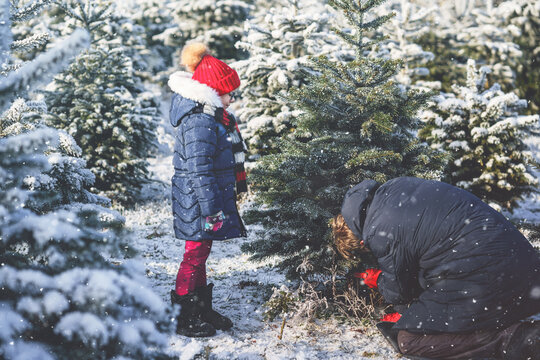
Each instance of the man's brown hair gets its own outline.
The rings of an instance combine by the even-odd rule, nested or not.
[[[331,223],[333,234],[335,246],[338,251],[345,259],[350,260],[354,258],[357,252],[362,250],[364,247],[360,239],[358,239],[347,225],[342,215],[340,214],[333,218]]]

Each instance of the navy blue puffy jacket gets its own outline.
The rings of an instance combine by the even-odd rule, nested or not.
[[[172,194],[175,236],[180,239],[196,241],[207,240],[221,240],[245,236],[245,230],[239,215],[236,204],[234,160],[230,138],[224,126],[215,120],[213,116],[202,112],[202,104],[174,93],[171,104],[170,113],[170,122],[176,129],[175,148],[173,162],[175,173],[172,179]],[[207,232],[203,230],[205,217],[218,213],[222,210],[226,217],[223,227],[215,232]]]

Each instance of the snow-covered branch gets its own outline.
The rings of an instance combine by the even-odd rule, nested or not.
[[[33,61],[26,64],[16,71],[9,74],[6,78],[0,79],[0,112],[4,111],[9,105],[12,99],[16,97],[18,93],[25,91],[30,84],[41,83],[48,81],[57,73],[63,70],[72,58],[90,45],[90,37],[88,32],[81,29],[76,29],[69,38],[65,39],[59,43],[52,49],[45,53],[41,54]]]
[[[11,26],[10,15],[10,4],[9,0],[0,0],[0,32],[2,35],[0,38],[0,71],[4,68],[10,56],[10,47],[12,40]]]

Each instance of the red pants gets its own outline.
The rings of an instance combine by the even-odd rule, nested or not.
[[[206,261],[210,252],[212,244],[211,239],[206,241],[186,241],[184,257],[182,262],[181,262],[176,281],[176,293],[179,295],[185,295],[193,292],[195,288],[206,286]]]

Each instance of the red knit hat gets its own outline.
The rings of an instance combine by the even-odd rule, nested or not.
[[[189,71],[193,73],[192,79],[209,86],[217,91],[220,96],[231,92],[240,86],[240,80],[236,71],[220,60],[210,55],[206,46],[201,43],[195,43],[184,46],[181,57],[181,62]]]

